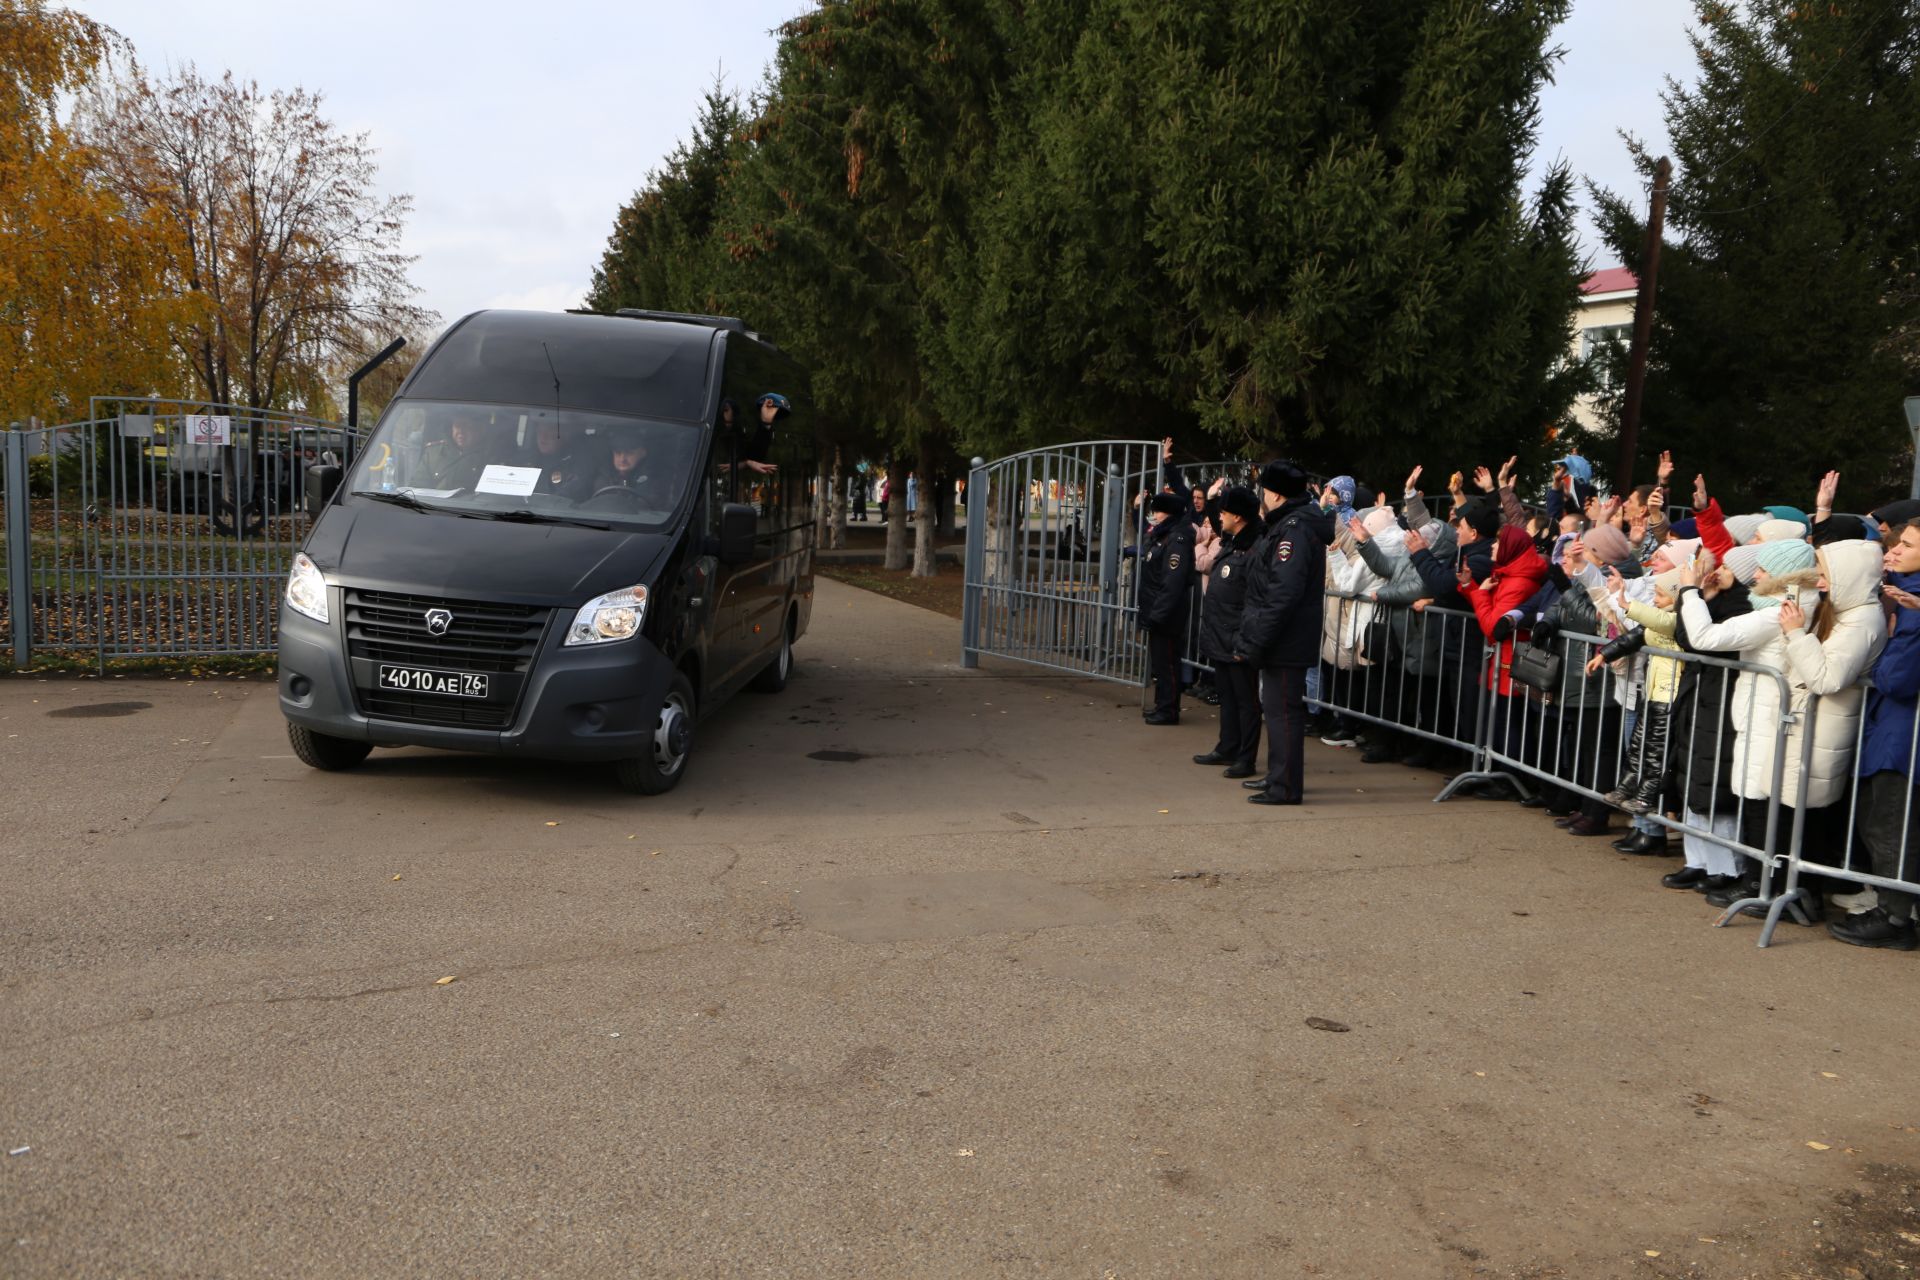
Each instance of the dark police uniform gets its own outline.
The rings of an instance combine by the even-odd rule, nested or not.
[[[1180,664],[1189,614],[1188,597],[1193,578],[1194,529],[1190,522],[1175,514],[1148,529],[1141,549],[1137,623],[1145,630],[1154,685],[1154,705],[1147,718],[1157,723],[1177,723],[1179,712]]]
[[[1308,669],[1318,662],[1324,606],[1326,550],[1333,538],[1333,518],[1309,498],[1292,498],[1265,516],[1266,528],[1250,550],[1245,600],[1234,652],[1259,669],[1261,703],[1269,740],[1269,767],[1263,787],[1271,802],[1297,805],[1303,798],[1305,715],[1305,679]]]
[[[1237,535],[1225,536],[1210,571],[1201,607],[1200,654],[1214,665],[1220,712],[1220,733],[1213,754],[1225,759],[1234,773],[1250,773],[1256,760],[1261,726],[1257,670],[1251,663],[1235,660],[1235,645],[1247,592],[1252,549],[1262,530],[1250,522]]]

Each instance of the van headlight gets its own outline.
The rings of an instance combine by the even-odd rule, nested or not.
[[[564,644],[568,646],[596,644],[630,639],[639,633],[645,616],[648,592],[646,586],[635,586],[602,595],[588,602],[579,609],[568,630]]]
[[[322,624],[329,623],[327,583],[320,570],[305,553],[297,553],[294,559],[285,591],[285,602],[297,612]]]

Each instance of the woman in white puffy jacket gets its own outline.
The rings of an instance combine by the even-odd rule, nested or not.
[[[1700,651],[1733,652],[1741,661],[1767,671],[1743,671],[1737,676],[1728,708],[1735,735],[1731,790],[1743,800],[1740,838],[1751,847],[1765,844],[1767,800],[1772,795],[1779,725],[1794,696],[1789,688],[1783,703],[1787,645],[1778,610],[1791,598],[1797,598],[1803,610],[1813,607],[1819,581],[1815,552],[1807,542],[1782,540],[1744,549],[1756,560],[1750,612],[1714,623],[1704,598],[1694,588],[1698,578],[1692,565],[1683,571],[1680,609],[1692,646]],[[1781,767],[1781,805],[1793,806],[1799,797],[1798,740],[1790,737]],[[1780,830],[1786,832],[1792,813],[1782,810]]]
[[[1886,630],[1878,602],[1882,567],[1878,546],[1863,541],[1831,544],[1818,553],[1802,541],[1765,543],[1751,550],[1759,567],[1751,597],[1755,612],[1713,624],[1699,593],[1687,592],[1681,603],[1696,648],[1737,648],[1741,660],[1779,670],[1787,684],[1787,705],[1781,706],[1779,681],[1768,675],[1743,671],[1735,683],[1731,711],[1736,733],[1732,790],[1747,801],[1741,835],[1750,846],[1764,843],[1767,798],[1771,794],[1780,719],[1791,715],[1780,765],[1780,816],[1775,848],[1784,851],[1796,808],[1808,810],[1805,849],[1814,853],[1835,837],[1819,814],[1845,796],[1863,700],[1858,684],[1886,643]],[[1802,774],[1807,714],[1814,696],[1820,697],[1810,763]]]

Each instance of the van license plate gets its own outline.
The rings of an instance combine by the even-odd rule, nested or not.
[[[489,692],[489,677],[485,674],[463,673],[383,664],[378,669],[378,682],[381,689],[415,693],[485,699]]]

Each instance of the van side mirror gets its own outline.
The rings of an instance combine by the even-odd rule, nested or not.
[[[756,533],[757,517],[753,507],[746,504],[728,503],[722,506],[720,515],[719,558],[723,564],[734,565],[744,563],[752,558]]]
[[[306,468],[304,475],[304,496],[306,513],[311,517],[317,517],[325,506],[329,502],[341,483],[342,469],[337,465],[316,464]]]

